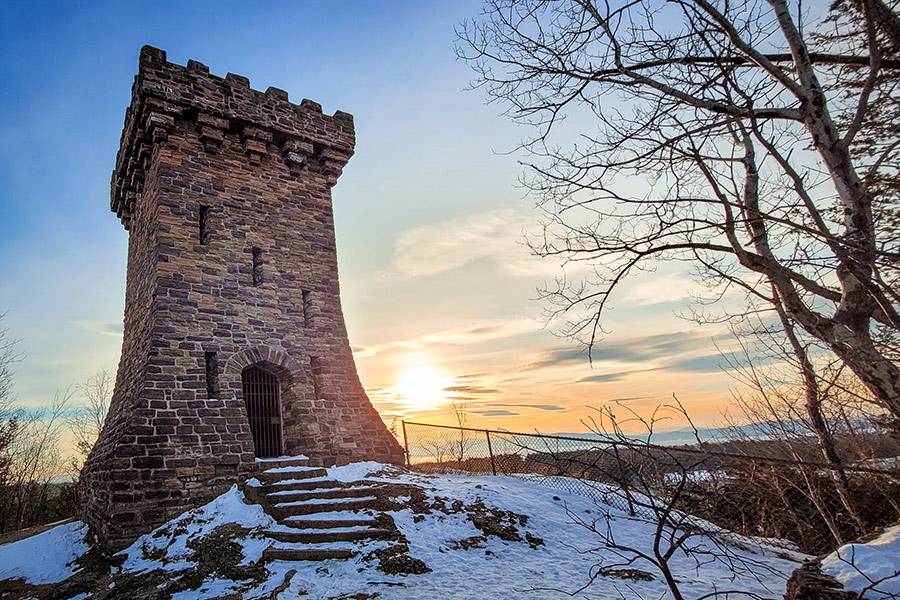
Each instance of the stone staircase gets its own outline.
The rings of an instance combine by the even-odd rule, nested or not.
[[[276,541],[264,553],[265,558],[275,560],[312,560],[347,559],[357,551],[356,543],[365,540],[390,538],[395,532],[378,524],[376,507],[386,487],[376,483],[354,482],[350,484],[328,479],[326,469],[309,465],[307,457],[280,457],[272,459],[259,459],[258,485],[249,485],[248,491],[277,522],[277,526],[267,531],[266,535]]]

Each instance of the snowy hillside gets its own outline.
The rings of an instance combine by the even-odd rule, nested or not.
[[[139,539],[119,556],[119,564],[109,567],[92,555],[80,523],[65,524],[33,537],[0,547],[0,587],[0,597],[52,597],[85,599],[128,598],[319,598],[567,598],[576,590],[578,598],[667,598],[667,588],[658,568],[646,560],[628,561],[606,548],[585,525],[606,526],[607,521],[619,540],[652,555],[653,526],[583,496],[562,493],[533,482],[513,478],[458,475],[421,475],[375,463],[359,463],[327,470],[329,480],[355,485],[389,485],[397,493],[379,510],[362,511],[371,519],[395,533],[381,538],[356,540],[348,560],[272,560],[273,534],[284,528],[257,504],[248,503],[254,489],[240,490],[237,486],[205,506],[186,513]],[[787,578],[803,557],[758,542],[736,539],[729,551],[738,562],[753,567],[736,573],[713,552],[700,560],[677,553],[671,562],[678,585],[692,599],[717,589],[739,590],[767,598],[781,598]],[[346,543],[305,544],[281,542],[281,549],[345,547]],[[318,519],[359,518],[361,512],[316,513]]]
[[[887,529],[869,542],[848,544],[841,547],[821,561],[822,572],[833,577],[841,583],[845,589],[860,593],[866,598],[879,599],[900,598],[900,524]]]

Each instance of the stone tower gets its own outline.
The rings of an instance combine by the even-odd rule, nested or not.
[[[355,147],[353,116],[342,112],[327,116],[316,102],[290,103],[286,92],[270,87],[264,93],[251,89],[247,78],[235,75],[213,76],[205,65],[189,60],[186,67],[169,63],[163,50],[143,47],[111,184],[111,207],[129,232],[126,302],[123,346],[111,408],[99,439],[82,472],[80,513],[109,547],[116,548],[184,510],[223,492],[227,487],[253,473],[257,456],[307,454],[314,463],[327,465],[361,459],[401,462],[402,452],[369,401],[358,379],[340,306],[331,191]]]

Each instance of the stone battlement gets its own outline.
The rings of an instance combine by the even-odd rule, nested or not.
[[[187,122],[195,126],[208,151],[215,152],[227,136],[234,136],[242,143],[249,162],[257,163],[268,158],[284,161],[294,176],[320,174],[333,186],[354,151],[355,135],[352,115],[339,110],[330,116],[323,113],[321,105],[305,98],[299,104],[291,103],[287,91],[272,87],[263,92],[252,89],[248,78],[230,73],[223,78],[210,74],[207,66],[192,59],[184,67],[167,61],[165,51],[145,45],[140,52],[139,70],[132,88],[132,102],[126,112],[125,123],[111,183],[111,208],[128,228],[136,197],[141,191],[152,144],[163,141],[177,124]]]

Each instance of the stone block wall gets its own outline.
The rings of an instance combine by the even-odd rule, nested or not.
[[[315,102],[290,103],[285,92],[270,87],[265,93],[250,89],[248,79],[230,74],[223,78],[210,75],[206,66],[191,60],[185,68],[168,62],[162,50],[144,47],[113,175],[111,207],[129,231],[129,244],[124,339],[114,395],[102,433],[82,472],[80,514],[113,549],[186,509],[214,497],[255,470],[255,451],[242,394],[241,371],[254,363],[277,374],[281,391],[284,453],[309,455],[317,464],[331,464],[363,459],[402,462],[402,451],[370,403],[357,376],[340,305],[331,190],[353,150],[355,141],[352,116],[340,112],[328,117]]]

